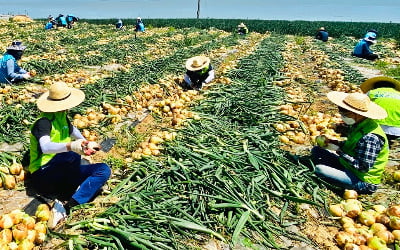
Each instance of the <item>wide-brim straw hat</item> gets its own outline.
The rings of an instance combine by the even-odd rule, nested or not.
[[[375,119],[383,119],[387,117],[387,112],[381,107],[375,103],[371,101],[369,97],[362,93],[348,93],[336,91],[332,91],[327,94],[328,99],[338,106],[350,111],[368,118]]]
[[[67,85],[65,82],[55,82],[50,86],[49,90],[41,95],[37,101],[37,105],[38,109],[44,112],[56,112],[66,110],[74,107],[82,103],[85,98],[84,92],[78,89],[69,87]]]
[[[237,26],[240,27],[245,27],[245,24],[243,23],[241,23]]]
[[[208,66],[210,62],[210,58],[209,58],[205,56],[194,56],[196,57],[189,58],[186,62],[186,69],[190,70],[191,71],[197,71],[202,69]]]
[[[398,81],[390,77],[382,76],[377,76],[379,77],[375,77],[368,79],[365,81],[360,85],[360,89],[365,93],[366,93],[370,90],[375,88],[375,84],[379,82],[388,82],[393,84],[396,90],[400,91],[400,81]]]
[[[321,31],[325,31],[325,28],[324,27],[320,27],[319,30]]]
[[[22,42],[20,41],[13,41],[11,45],[6,48],[6,50],[10,50],[23,51],[26,49],[26,46],[22,45]]]

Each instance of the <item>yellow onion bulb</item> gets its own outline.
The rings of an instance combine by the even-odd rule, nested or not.
[[[390,206],[387,210],[387,214],[390,216],[395,216],[400,217],[400,205],[392,205],[394,206]]]
[[[392,216],[390,218],[389,227],[392,229],[396,230],[400,230],[400,217]]]
[[[12,241],[12,233],[11,229],[7,228],[8,229],[4,229],[0,231],[0,242],[3,242],[8,243]]]
[[[1,216],[0,221],[0,228],[6,229],[10,228],[14,225],[13,220],[13,219],[9,214],[5,214]]]
[[[394,242],[394,236],[390,231],[386,230],[381,230],[383,231],[379,231],[375,233],[375,237],[376,236],[385,241],[387,243],[385,244],[390,244]]]
[[[46,234],[47,232],[47,224],[46,226],[45,222],[39,222],[35,224],[34,230],[38,232],[38,233],[40,232]]]
[[[12,228],[12,232],[14,240],[18,241],[17,242],[21,241],[26,238],[28,234],[28,230],[24,224],[17,224]]]
[[[342,204],[333,204],[329,206],[329,210],[332,215],[337,217],[341,217],[345,215],[345,210],[344,212]]]
[[[344,192],[343,197],[345,200],[350,199],[357,199],[358,197],[358,195],[357,191],[353,190],[346,189]]]
[[[393,230],[392,233],[394,237],[395,240],[400,241],[400,230]]]
[[[378,250],[387,249],[387,246],[385,241],[376,236],[373,236],[367,240],[367,245],[374,250]]]

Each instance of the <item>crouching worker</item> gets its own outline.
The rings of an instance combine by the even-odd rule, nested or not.
[[[346,141],[343,142],[327,139],[324,135],[316,139],[318,146],[313,147],[311,154],[315,167],[315,174],[329,183],[342,189],[351,189],[355,190],[360,194],[370,194],[376,191],[380,183],[386,165],[388,161],[389,151],[388,142],[384,132],[377,122],[373,119],[384,119],[387,115],[385,110],[370,100],[367,95],[360,93],[353,93],[349,94],[342,92],[333,91],[328,93],[327,98],[338,106],[342,119],[349,127]]]
[[[212,65],[210,63],[210,58],[203,56],[194,56],[196,57],[189,58],[186,62],[186,67],[187,71],[184,77],[185,85],[186,88],[200,90],[206,84],[212,81],[215,77],[215,72]]]
[[[31,76],[29,72],[22,68],[18,65],[17,61],[20,60],[26,48],[27,47],[22,45],[22,42],[18,41],[13,41],[11,45],[7,47],[6,52],[0,60],[0,83],[6,83],[13,84],[18,83],[24,80],[31,78]]]
[[[85,203],[93,200],[110,176],[111,172],[110,167],[103,163],[81,165],[81,155],[91,155],[101,148],[96,142],[87,141],[76,127],[71,124],[67,116],[67,110],[80,104],[84,100],[85,96],[81,90],[69,87],[63,82],[56,82],[51,85],[49,90],[41,96],[37,101],[37,107],[42,112],[39,119],[35,122],[31,128],[30,145],[30,160],[29,171],[31,174],[31,179],[32,187],[39,193],[52,198],[56,198],[48,224],[49,228],[54,228],[60,220],[64,219],[69,213],[71,208],[77,205]]]

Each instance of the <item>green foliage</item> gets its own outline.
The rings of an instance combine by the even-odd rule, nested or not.
[[[178,29],[185,28],[191,28],[208,29],[212,27],[230,32],[235,31],[239,22],[245,22],[250,31],[253,31],[263,33],[268,31],[280,34],[285,34],[309,36],[314,36],[319,27],[325,27],[331,37],[352,36],[360,39],[369,29],[376,29],[379,33],[377,38],[393,38],[399,40],[400,28],[400,24],[396,23],[355,22],[323,21],[298,21],[276,20],[253,20],[231,19],[206,19],[145,19],[144,22],[146,26],[152,25],[154,27],[168,27],[172,26]],[[116,19],[83,19],[81,20],[92,24],[114,24]],[[128,24],[134,24],[136,19],[128,19],[123,21]]]

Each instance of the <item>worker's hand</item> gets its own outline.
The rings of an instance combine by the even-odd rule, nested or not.
[[[71,151],[72,151],[81,155],[83,155],[85,154],[84,150],[85,144],[87,141],[84,139],[80,139],[73,141],[70,143]]]
[[[329,150],[336,151],[339,149],[339,141],[332,139],[330,139],[324,135],[320,135],[315,138],[316,144],[321,147]]]
[[[29,72],[24,74],[23,73],[23,78],[26,79],[27,79],[31,78],[31,74]]]
[[[316,136],[315,141],[317,145],[323,148],[325,148],[328,144],[329,143],[329,139],[324,135],[318,135],[320,136]]]
[[[100,146],[97,142],[91,141],[87,141],[85,142],[84,151],[85,155],[92,155],[96,153],[98,151],[99,151],[101,147]]]

